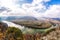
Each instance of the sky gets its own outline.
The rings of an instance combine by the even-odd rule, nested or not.
[[[60,18],[60,0],[0,0],[0,17],[5,16],[33,16],[37,18],[44,17],[56,18]]]

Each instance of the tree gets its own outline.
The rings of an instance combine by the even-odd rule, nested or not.
[[[6,35],[7,35],[7,37],[9,37],[10,38],[12,36],[14,38],[14,40],[23,40],[23,36],[21,30],[17,28],[14,27],[10,27],[7,29]],[[11,36],[9,37],[9,36]],[[10,35],[11,34],[11,35]]]

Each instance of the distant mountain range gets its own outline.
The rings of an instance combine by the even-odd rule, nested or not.
[[[0,20],[9,20],[7,21],[16,20],[37,20],[37,18],[30,16],[9,16],[7,17],[0,17]]]
[[[60,18],[51,18],[51,19],[60,21]]]
[[[22,20],[38,20],[34,17],[30,16],[24,16],[18,19]]]
[[[42,17],[46,19],[50,19],[60,21],[60,18],[52,18]]]
[[[44,20],[49,19],[56,20],[60,21],[60,18],[48,18],[44,17],[40,18],[36,18],[31,16],[9,16],[7,17],[0,17],[0,20],[12,21],[13,20]]]

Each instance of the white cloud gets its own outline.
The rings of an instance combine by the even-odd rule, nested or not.
[[[45,12],[44,16],[47,17],[56,18],[60,18],[60,5],[52,5],[54,6],[50,6],[48,10]]]
[[[11,9],[14,8],[15,8],[12,0],[0,0],[1,5],[0,3],[0,5]]]
[[[37,0],[39,1],[35,0],[34,0],[32,4],[23,4],[21,9],[20,7],[19,9],[20,5],[14,3],[16,3],[16,0],[0,0],[1,4],[1,6],[3,6],[11,9],[12,11],[7,13],[6,11],[2,12],[0,15],[3,16],[9,15],[7,16],[12,15],[20,15],[25,16],[23,15],[35,16],[40,16],[35,10],[35,8],[38,9],[36,8],[40,9],[43,8],[43,5],[38,3],[42,2],[42,0]],[[37,4],[39,6],[34,6]],[[40,7],[41,8],[39,8],[39,7]]]
[[[17,16],[15,15],[23,16],[27,16],[25,15],[29,16],[40,17],[60,17],[59,12],[60,14],[60,5],[51,5],[47,10],[46,7],[47,6],[43,5],[43,1],[46,2],[51,1],[49,0],[33,0],[33,2],[31,4],[27,3],[25,3],[22,5],[15,3],[19,1],[20,0],[0,0],[0,6],[1,6],[11,9],[9,10],[13,10],[9,12],[3,11],[5,12],[0,13],[0,16],[11,16],[12,15]],[[20,7],[21,5],[21,9]]]

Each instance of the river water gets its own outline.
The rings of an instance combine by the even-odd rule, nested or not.
[[[12,22],[6,21],[1,21],[7,24],[9,28],[10,27],[15,27],[20,29],[23,33],[24,34],[34,34],[38,32],[41,33],[39,32],[44,32],[45,29],[38,29],[30,28],[23,26],[16,24]]]

